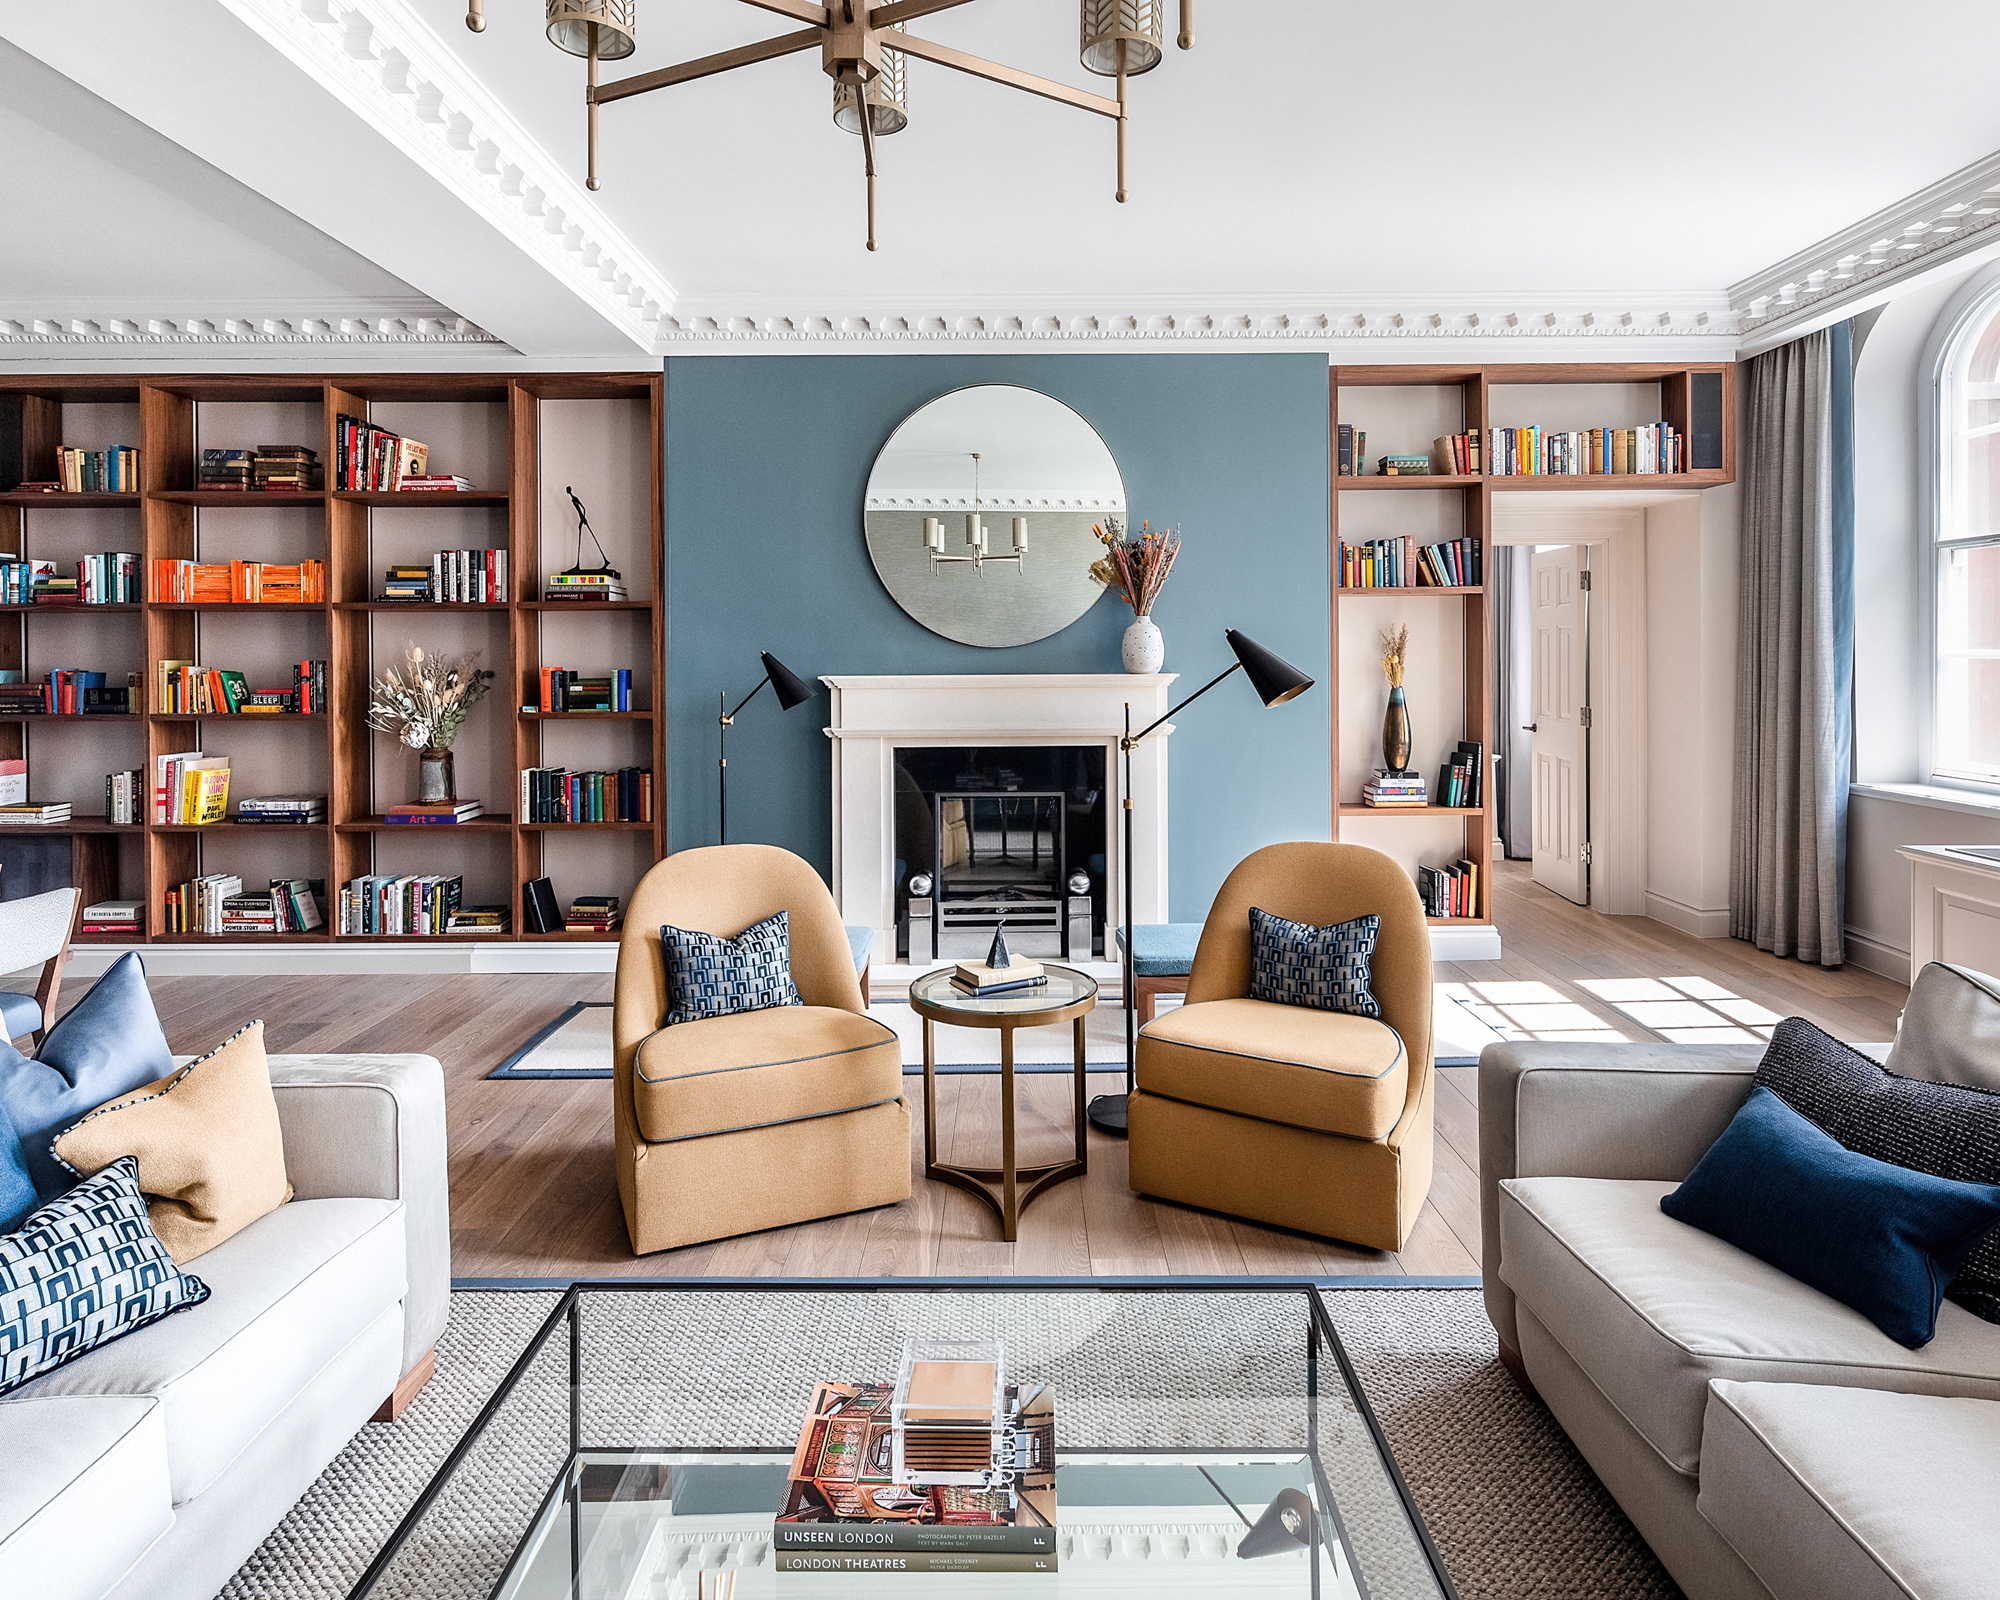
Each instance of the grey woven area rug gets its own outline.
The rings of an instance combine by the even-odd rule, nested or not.
[[[1540,1404],[1523,1396],[1499,1366],[1478,1291],[1452,1288],[1340,1289],[1327,1291],[1335,1323],[1463,1600],[1677,1600],[1679,1592]],[[342,1600],[558,1300],[549,1291],[458,1291],[432,1382],[397,1423],[367,1425],[225,1588],[223,1600]],[[625,1296],[602,1304],[618,1321],[586,1331],[586,1394],[616,1400],[588,1432],[594,1443],[657,1438],[650,1425],[671,1410],[678,1440],[723,1447],[790,1422],[760,1414],[774,1403],[766,1366],[709,1362],[683,1370],[664,1365],[654,1352],[670,1348],[714,1351],[745,1340],[745,1297],[708,1294]],[[389,1587],[399,1597],[483,1596],[566,1448],[566,1342],[556,1338],[528,1372],[422,1530],[421,1567]],[[1077,1375],[1070,1393],[1090,1393],[1094,1350],[1115,1351],[1127,1400],[1115,1409],[1080,1405],[1065,1410],[1064,1433],[1086,1443],[1138,1435],[1166,1444],[1187,1424],[1185,1399],[1148,1398],[1147,1368],[1187,1365],[1186,1328],[1172,1350],[1148,1351],[1170,1333],[1114,1324],[1124,1314],[1098,1297],[1066,1297],[1051,1320],[1035,1322],[1031,1296],[992,1296],[994,1332],[1031,1347],[1038,1339]],[[890,1371],[902,1337],[895,1294],[847,1297],[836,1315],[808,1315],[809,1296],[779,1292],[757,1297],[759,1325],[783,1330],[786,1368],[815,1369],[834,1350],[869,1353]],[[1273,1405],[1266,1428],[1290,1426],[1298,1409],[1272,1397],[1294,1392],[1290,1344],[1258,1335],[1252,1296],[1217,1295],[1210,1301],[1218,1401],[1238,1409]],[[1353,1522],[1394,1513],[1380,1480],[1335,1488]],[[1103,1329],[1070,1325],[1095,1316]]]

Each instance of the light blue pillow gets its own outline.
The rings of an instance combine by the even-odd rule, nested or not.
[[[139,1188],[137,1158],[126,1155],[28,1216],[18,1230],[0,1238],[0,1395],[125,1334],[207,1299],[210,1291],[201,1280],[181,1272],[151,1226],[145,1198]]]
[[[34,1183],[28,1172],[18,1137],[4,1107],[0,1105],[0,1234],[11,1233],[24,1217],[34,1210],[40,1201]]]
[[[12,1122],[28,1172],[43,1203],[68,1191],[77,1177],[53,1155],[55,1136],[89,1112],[123,1094],[172,1074],[175,1067],[145,981],[143,965],[137,952],[128,952],[109,968],[75,1006],[48,1031],[35,1057],[29,1059],[0,1041],[0,1111]]]
[[[747,929],[733,939],[663,925],[661,932],[668,995],[667,1025],[803,1003],[790,973],[788,912],[780,911]]]
[[[1249,913],[1252,937],[1251,999],[1331,1010],[1380,1020],[1381,1007],[1372,993],[1370,967],[1382,920],[1375,913],[1327,927],[1292,921],[1253,907]]]

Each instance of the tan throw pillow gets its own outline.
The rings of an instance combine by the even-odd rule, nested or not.
[[[165,1077],[97,1108],[59,1135],[54,1143],[55,1155],[78,1173],[91,1176],[127,1154],[137,1158],[139,1188],[148,1198],[150,1223],[178,1265],[195,1259],[292,1198],[284,1164],[282,1135],[265,1052],[262,1021],[249,1024],[215,1050]]]

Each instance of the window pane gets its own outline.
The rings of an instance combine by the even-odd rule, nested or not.
[[[2000,776],[2000,543],[1946,552],[1940,577],[1938,624],[1938,771],[1965,776]]]
[[[1956,381],[1956,490],[1940,536],[1949,539],[2000,533],[2000,313],[1995,314],[1968,347]]]

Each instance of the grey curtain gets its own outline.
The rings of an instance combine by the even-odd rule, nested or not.
[[[1533,548],[1529,546],[1493,546],[1491,588],[1494,599],[1495,711],[1494,753],[1500,757],[1496,794],[1497,810],[1496,829],[1505,859],[1532,859],[1532,743],[1524,728],[1532,721],[1532,604],[1531,583]]]
[[[1851,361],[1849,331],[1845,323],[1754,358],[1749,365],[1740,579],[1735,783],[1730,932],[1773,953],[1833,967],[1843,961],[1844,864],[1852,737],[1853,513]]]

